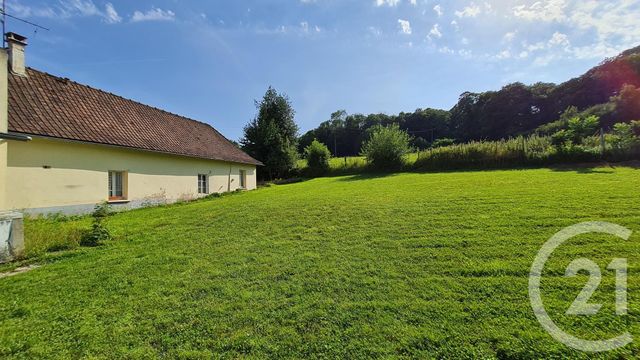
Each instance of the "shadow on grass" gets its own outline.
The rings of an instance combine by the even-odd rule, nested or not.
[[[535,169],[549,169],[555,172],[574,172],[577,174],[614,174],[617,168],[632,168],[640,171],[640,161],[627,161],[623,162],[612,163],[604,162],[585,163],[573,164],[538,165],[520,166],[514,166],[476,167],[463,167],[447,169],[406,169],[395,172],[375,172],[369,171],[351,174],[333,174],[328,177],[342,177],[339,181],[350,181],[367,180],[379,178],[384,178],[404,173],[433,174],[459,173],[482,172],[530,170]]]
[[[640,161],[625,161],[623,162],[610,163],[608,162],[590,163],[568,164],[550,165],[552,166],[547,167],[553,171],[562,172],[574,172],[578,174],[613,174],[616,168],[632,168],[637,170],[640,169]]]
[[[301,177],[288,180],[284,180],[274,184],[282,185],[308,181],[317,178],[339,178],[338,181],[350,182],[355,181],[385,178],[405,173],[424,174],[436,174],[459,173],[509,171],[544,169],[548,169],[555,172],[574,172],[578,174],[611,174],[615,173],[616,168],[632,168],[640,171],[640,161],[635,160],[631,161],[611,162],[568,163],[544,164],[532,164],[517,166],[462,166],[447,168],[414,168],[410,166],[401,170],[384,172],[382,171],[376,171],[369,168],[359,169],[345,169],[331,172],[322,176],[315,176]]]
[[[611,168],[585,167],[551,167],[550,170],[557,172],[574,172],[577,174],[613,174],[615,169]]]
[[[276,185],[285,185],[294,184],[298,183],[305,182],[311,179],[310,177],[294,177],[296,178],[292,178],[277,180],[272,181],[271,184]]]

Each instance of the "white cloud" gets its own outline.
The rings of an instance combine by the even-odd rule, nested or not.
[[[555,32],[552,36],[548,43],[550,47],[558,46],[563,47],[565,48],[570,46],[570,42],[568,36],[565,34],[559,32]]]
[[[300,23],[300,27],[303,33],[308,33],[309,31],[309,26],[308,22],[304,21]]]
[[[386,6],[393,7],[397,6],[399,4],[400,0],[376,0],[375,5],[378,7],[386,5]]]
[[[412,34],[412,30],[410,22],[408,20],[398,19],[398,23],[400,28],[399,32],[403,34],[408,35]]]
[[[446,46],[444,46],[440,48],[437,50],[441,53],[446,54],[454,54],[454,50],[453,50]]]
[[[557,57],[554,53],[549,53],[544,55],[536,57],[533,62],[533,65],[543,67],[549,65],[552,61],[556,59]]]
[[[529,6],[525,5],[519,5],[513,8],[513,14],[517,17],[532,21],[544,21],[549,22],[556,21],[560,21],[566,18],[565,9],[567,5],[565,0],[544,0],[542,1],[538,1]]]
[[[105,22],[111,24],[121,23],[122,19],[118,14],[113,4],[107,3],[103,9],[99,7],[91,0],[60,0],[56,6],[34,6],[24,5],[18,1],[12,1],[7,3],[8,12],[18,17],[24,18],[37,17],[55,19],[68,19],[76,17],[96,17],[100,18]]]
[[[500,43],[507,44],[511,59],[531,59],[541,66],[562,59],[600,59],[616,55],[624,50],[638,45],[640,30],[640,0],[466,0],[454,13],[450,28],[463,36],[467,36],[480,46],[489,47]],[[486,35],[481,39],[475,39],[474,35],[466,33],[461,21],[472,18],[479,29],[486,30],[489,35],[507,27],[513,28],[507,32],[502,32],[497,39],[489,39]],[[494,48],[493,52],[486,53],[485,59],[496,59],[503,51]],[[436,0],[433,5],[439,4]]]
[[[98,16],[102,15],[101,11],[98,8],[91,0],[68,0],[60,3],[63,12],[69,14],[78,14],[81,16]]]
[[[114,7],[111,3],[107,3],[105,7],[105,20],[106,22],[111,24],[118,23],[122,21],[122,19],[119,15]]]
[[[525,42],[524,41],[523,46],[529,53],[534,52],[546,49],[547,45],[545,42],[539,42],[532,44],[528,44]]]
[[[256,33],[262,35],[295,35],[305,37],[310,37],[322,33],[323,29],[319,26],[310,24],[308,21],[303,21],[295,25],[281,25],[275,28],[266,28],[260,27],[255,29]]]
[[[502,51],[496,55],[496,58],[501,60],[502,59],[506,59],[511,58],[511,54],[509,50],[504,50]]]
[[[640,23],[638,20],[638,15],[639,5],[637,1],[631,0],[607,1],[591,1],[579,1],[573,9],[569,21],[570,24],[583,31],[594,31],[597,35],[599,41],[594,46],[594,55],[600,57],[613,55],[623,49],[637,45],[640,32]]]
[[[15,16],[22,18],[39,17],[48,18],[52,18],[59,17],[55,10],[48,6],[44,7],[36,7],[24,5],[17,1],[11,1],[6,3],[7,12]]]
[[[571,47],[571,43],[567,35],[556,31],[548,40],[529,44],[526,41],[522,43],[523,49],[519,54],[519,58],[526,58],[532,55],[537,56],[534,60],[534,65],[539,66],[545,66],[554,60],[558,59],[568,54],[575,56],[577,51]]]
[[[475,17],[479,15],[482,11],[480,7],[474,3],[471,3],[470,5],[464,8],[460,11],[455,11],[455,15],[460,18],[471,17]]]
[[[175,20],[175,13],[170,10],[165,10],[158,8],[153,8],[145,12],[138,11],[136,10],[133,14],[131,18],[131,22],[156,21],[171,21]]]
[[[442,32],[441,32],[439,24],[435,24],[431,29],[428,35],[428,37],[430,40],[442,38]]]
[[[438,4],[434,6],[433,9],[440,18],[443,14],[443,12],[442,8],[440,4]]]
[[[511,32],[505,33],[503,37],[503,41],[506,42],[512,42],[515,38],[516,34],[517,36],[517,31],[513,31]]]
[[[459,51],[458,49],[458,54],[464,58],[470,58],[473,54],[471,50],[465,49],[460,49]]]
[[[579,38],[589,37],[591,41],[572,48],[573,55],[579,58],[601,58],[615,55],[623,50],[637,45],[640,31],[640,23],[637,19],[640,8],[640,3],[636,0],[609,0],[605,1],[587,0],[539,0],[530,5],[519,5],[513,8],[513,15],[517,18],[533,23],[546,23],[550,26],[555,23],[559,24],[571,31],[567,34],[558,34],[553,41],[558,46],[565,48],[570,46],[570,37],[575,36]]]
[[[308,34],[312,31],[317,32],[315,33],[319,33],[323,30],[318,26],[313,26],[313,28],[312,29],[307,21],[304,21],[300,23],[300,31],[304,34]]]
[[[399,5],[402,1],[403,0],[375,0],[374,5],[377,7],[387,6],[390,7],[395,7]],[[417,6],[418,1],[416,0],[407,0],[408,3],[413,6]]]

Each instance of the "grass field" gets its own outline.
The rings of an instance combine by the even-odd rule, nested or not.
[[[360,358],[371,357],[492,358],[639,357],[640,348],[636,342],[614,352],[591,355],[574,351],[553,340],[536,321],[528,299],[528,272],[539,247],[554,233],[568,225],[590,220],[611,221],[636,231],[626,243],[609,236],[581,236],[560,247],[549,260],[542,284],[544,302],[551,317],[568,332],[590,339],[608,338],[626,330],[640,337],[640,267],[640,170],[631,168],[583,168],[389,175],[322,178],[199,202],[139,210],[112,216],[106,223],[117,239],[102,246],[47,255],[40,269],[0,280],[0,358],[200,358],[221,357]],[[572,317],[563,314],[587,280],[585,273],[573,278],[563,277],[566,266],[577,257],[589,257],[603,269],[603,281],[591,301],[604,304],[597,316]],[[629,316],[614,315],[613,272],[603,268],[615,257],[629,258]],[[56,234],[56,221],[27,223],[27,232]]]

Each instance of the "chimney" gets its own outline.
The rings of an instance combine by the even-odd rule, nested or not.
[[[26,76],[25,65],[25,48],[27,44],[26,42],[27,38],[21,35],[11,32],[5,33],[5,37],[8,47],[9,67],[12,73],[23,76]]]

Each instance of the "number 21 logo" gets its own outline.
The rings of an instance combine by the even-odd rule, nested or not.
[[[539,251],[532,265],[529,276],[529,295],[532,308],[537,319],[544,329],[556,340],[574,349],[589,352],[596,352],[609,351],[625,346],[633,341],[633,337],[629,332],[625,332],[615,337],[603,340],[585,340],[572,335],[564,331],[553,321],[544,308],[540,288],[541,279],[545,264],[553,252],[566,241],[576,236],[591,233],[602,233],[616,236],[623,240],[628,240],[632,233],[629,229],[615,224],[604,222],[586,222],[564,228],[549,239]],[[603,304],[592,304],[588,302],[602,281],[601,268],[594,261],[584,258],[573,260],[567,267],[565,273],[565,277],[574,277],[582,270],[586,270],[589,274],[589,278],[582,290],[564,314],[571,315],[593,315],[598,313]],[[616,275],[615,295],[616,299],[615,305],[616,315],[626,315],[628,311],[627,298],[627,260],[623,258],[616,258],[608,264],[607,269],[614,270]]]
[[[600,284],[602,279],[600,268],[595,262],[585,258],[581,258],[571,262],[566,269],[565,276],[570,277],[575,277],[580,270],[586,270],[590,274],[589,279],[570,307],[566,311],[567,315],[596,315],[602,306],[602,304],[589,304],[588,302]],[[606,268],[615,271],[616,275],[615,293],[616,297],[615,306],[617,315],[627,315],[627,259],[621,258],[615,258]]]

